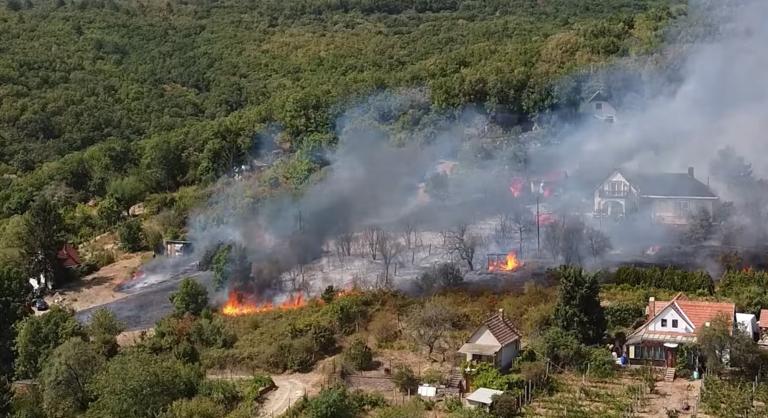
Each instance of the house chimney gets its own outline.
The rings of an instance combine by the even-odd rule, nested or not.
[[[694,167],[688,167],[688,174],[690,177],[694,177]]]
[[[649,318],[651,318],[655,317],[655,297],[651,296],[650,298],[649,296],[649,311],[648,313],[650,314]]]
[[[504,315],[504,310],[503,308],[499,308],[498,310],[499,316],[503,317]]]

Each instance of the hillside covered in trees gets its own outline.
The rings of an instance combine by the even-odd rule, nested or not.
[[[23,214],[42,193],[73,211],[76,204],[110,196],[124,209],[153,193],[166,193],[184,186],[208,184],[241,163],[259,147],[258,134],[270,126],[280,130],[279,144],[289,151],[309,151],[320,145],[334,144],[334,120],[345,106],[376,91],[404,87],[425,88],[433,109],[448,110],[471,104],[490,112],[503,108],[507,130],[527,123],[540,111],[573,105],[577,98],[558,93],[555,85],[564,75],[620,57],[648,53],[661,43],[666,22],[685,12],[684,6],[668,0],[551,1],[511,0],[479,1],[457,0],[417,1],[319,0],[297,1],[183,1],[143,2],[104,0],[7,1],[0,13],[0,178],[0,218]],[[300,183],[317,167],[306,152],[299,152],[278,177],[282,183]],[[423,114],[409,114],[396,121],[402,128],[422,123]]]

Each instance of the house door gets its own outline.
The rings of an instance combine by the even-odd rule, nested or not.
[[[665,348],[665,361],[666,367],[670,368],[676,366],[676,354],[674,349],[670,348]]]

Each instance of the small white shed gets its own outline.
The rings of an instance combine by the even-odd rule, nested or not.
[[[471,408],[476,408],[480,407],[487,410],[489,409],[493,401],[493,397],[504,393],[500,390],[491,389],[487,388],[479,388],[470,394],[466,398],[467,406]]]

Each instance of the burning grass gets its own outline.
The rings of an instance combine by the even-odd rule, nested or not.
[[[263,301],[256,295],[237,290],[231,290],[228,294],[227,300],[220,309],[221,313],[226,316],[240,316],[257,314],[275,311],[285,311],[298,309],[307,306],[308,303],[313,302],[317,304],[324,304],[323,298],[316,298],[308,299],[301,293],[295,293],[280,301]],[[356,289],[343,289],[335,291],[334,298],[339,298],[359,293]]]
[[[488,264],[487,268],[489,272],[511,272],[516,270],[521,267],[523,263],[518,258],[516,252],[510,252],[505,255],[503,254],[490,254],[488,257]]]

